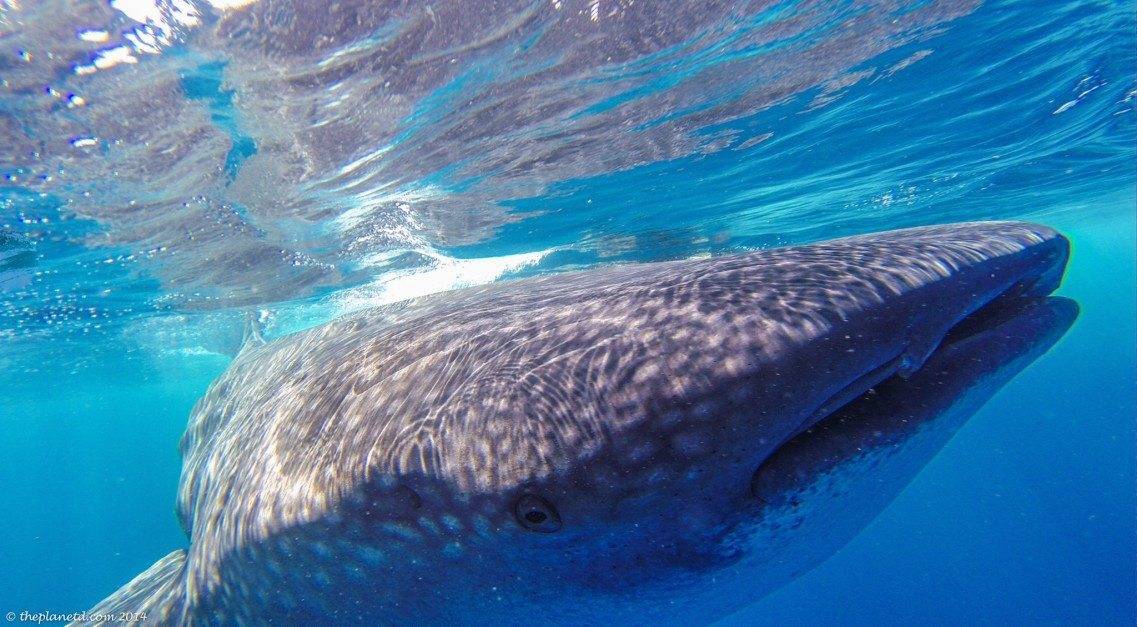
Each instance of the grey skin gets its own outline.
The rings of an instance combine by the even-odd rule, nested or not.
[[[196,405],[181,445],[184,463],[177,510],[191,540],[103,602],[94,611],[145,611],[151,623],[572,623],[675,620],[706,622],[754,601],[800,570],[769,559],[779,491],[761,477],[783,445],[822,421],[869,398],[881,381],[916,380],[945,337],[980,336],[996,310],[1016,310],[1057,289],[1068,257],[1068,240],[1045,226],[993,221],[911,229],[719,258],[616,267],[515,281],[427,298],[391,320],[388,311],[364,311],[267,344],[249,344]],[[913,386],[914,392],[953,398],[969,386]],[[817,561],[806,550],[801,569]]]

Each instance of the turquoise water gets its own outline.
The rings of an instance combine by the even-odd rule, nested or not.
[[[1137,583],[1137,382],[1135,258],[1137,159],[1134,7],[1124,2],[802,2],[677,5],[662,11],[616,2],[512,3],[491,14],[475,3],[377,7],[341,23],[319,4],[260,1],[234,10],[203,3],[0,4],[0,175],[0,357],[5,435],[1,440],[0,611],[75,612],[89,607],[186,540],[172,511],[180,464],[176,446],[192,405],[239,347],[245,313],[261,318],[270,337],[314,325],[343,313],[433,291],[600,264],[686,258],[922,224],[996,218],[1028,219],[1053,225],[1073,239],[1074,253],[1061,294],[1079,301],[1082,316],[1059,344],[1000,391],[869,526],[823,564],[722,622],[731,624],[1134,623]]]

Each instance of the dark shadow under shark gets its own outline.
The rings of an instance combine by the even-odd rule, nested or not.
[[[1046,297],[1060,284],[1069,242],[1049,228],[1024,223],[970,223],[890,232],[714,259],[625,266],[510,282],[428,298],[392,324],[379,312],[362,312],[268,344],[250,343],[196,406],[184,439],[179,514],[191,540],[97,606],[93,612],[144,611],[150,623],[484,623],[709,622],[754,601],[829,557],[875,517],[986,399],[1059,338],[1078,313],[1072,301]]]

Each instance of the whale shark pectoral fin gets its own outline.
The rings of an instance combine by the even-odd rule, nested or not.
[[[165,556],[86,613],[89,617],[99,615],[114,617],[126,613],[139,613],[139,620],[145,624],[180,624],[185,590],[184,579],[187,551],[178,549]],[[73,622],[76,626],[87,623]]]

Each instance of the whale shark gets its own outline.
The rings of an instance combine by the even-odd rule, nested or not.
[[[254,337],[195,405],[180,446],[183,462],[176,511],[189,540],[96,606],[91,615],[137,612],[152,624],[441,624],[710,622],[746,606],[827,559],[877,516],[980,406],[1063,334],[1078,315],[1074,302],[1050,295],[1059,287],[1070,250],[1068,239],[1048,227],[1022,222],[977,222],[912,228],[719,257],[607,267],[514,280],[421,298],[397,312],[367,309],[267,343]]]

